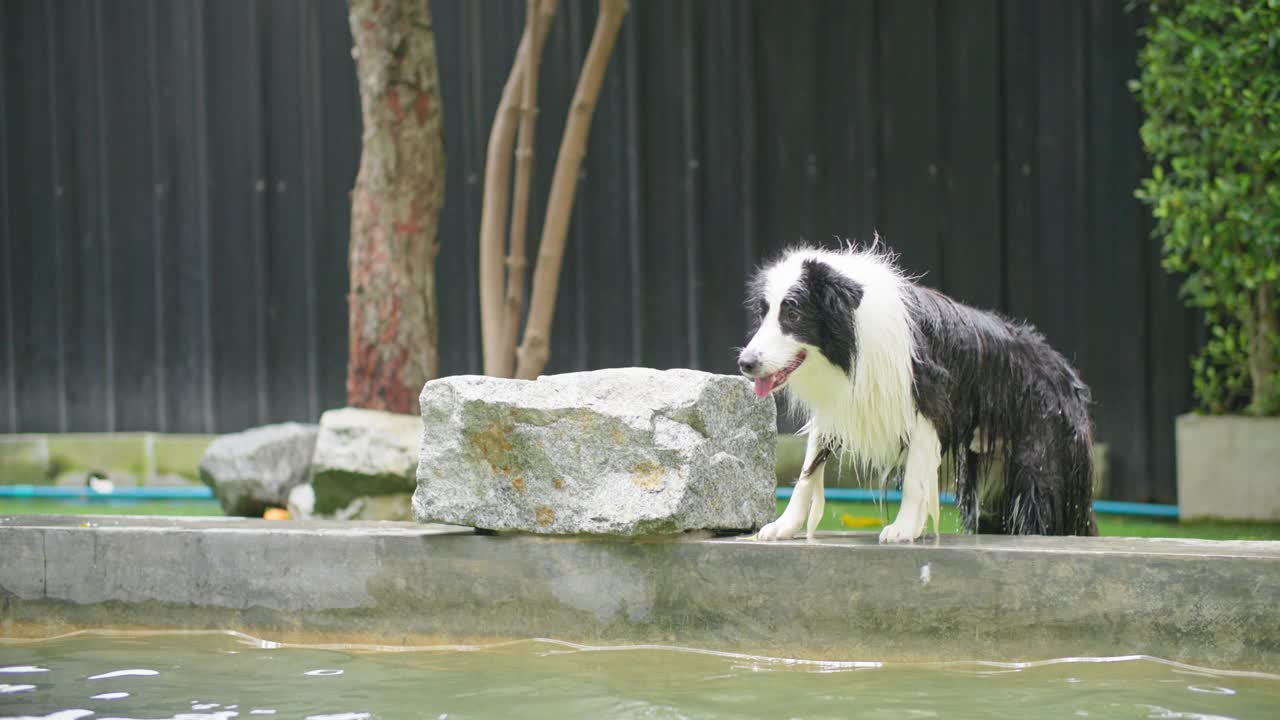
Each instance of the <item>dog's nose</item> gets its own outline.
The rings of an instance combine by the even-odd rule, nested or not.
[[[753,353],[745,353],[740,356],[738,364],[740,371],[744,374],[751,375],[759,371],[761,363],[757,355]]]

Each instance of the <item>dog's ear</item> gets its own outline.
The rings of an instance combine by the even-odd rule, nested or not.
[[[838,272],[826,263],[815,259],[804,260],[803,266],[805,287],[809,289],[813,297],[829,315],[840,317],[848,317],[859,307],[863,296],[863,289],[860,284]]]
[[[853,314],[861,303],[863,295],[862,285],[840,273],[826,263],[816,259],[804,260],[802,268],[803,275],[802,280],[811,304],[817,311],[813,319],[815,327],[814,338],[811,342],[818,347],[827,360],[848,373],[852,371],[855,356],[857,352],[857,338]]]

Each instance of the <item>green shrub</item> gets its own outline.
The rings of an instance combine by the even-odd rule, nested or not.
[[[1150,17],[1142,32],[1146,43],[1139,56],[1140,79],[1131,84],[1145,114],[1140,136],[1153,162],[1150,175],[1142,181],[1136,197],[1150,205],[1163,246],[1165,270],[1186,276],[1181,291],[1188,304],[1202,310],[1210,333],[1205,349],[1193,360],[1196,396],[1206,411],[1214,413],[1280,414],[1280,145],[1280,0],[1249,2],[1226,0],[1158,0],[1148,3]]]

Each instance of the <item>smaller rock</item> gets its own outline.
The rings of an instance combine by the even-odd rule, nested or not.
[[[210,444],[199,463],[199,474],[202,481],[213,489],[225,512],[230,515],[260,517],[268,507],[284,507],[292,489],[307,482],[318,431],[317,426],[294,423],[285,423],[256,428],[219,437]]]
[[[370,519],[368,507],[386,505],[391,508],[396,502],[379,503],[370,500],[382,496],[411,495],[415,489],[422,421],[417,416],[354,408],[342,408],[324,413],[311,464],[314,515],[320,516]],[[360,508],[351,509],[357,499],[364,499]]]

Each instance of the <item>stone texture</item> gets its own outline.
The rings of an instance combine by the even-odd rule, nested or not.
[[[1179,515],[1182,519],[1209,518],[1256,520],[1280,520],[1280,418],[1263,418],[1236,416],[1205,416],[1185,414],[1176,419],[1177,482]]]
[[[745,378],[693,371],[628,368],[550,376],[528,381],[469,376],[446,378],[427,383],[422,393],[422,449],[413,511],[417,519],[492,529],[561,534],[576,533],[635,535],[682,532],[695,529],[754,530],[770,520],[775,512],[774,489],[775,406],[771,400],[756,400]]]
[[[415,489],[419,441],[421,437],[421,422],[416,416],[353,408],[343,408],[323,413],[311,466],[314,495],[313,512],[318,516],[341,517],[367,517],[360,512],[371,505],[369,499],[391,495],[410,495]],[[408,519],[405,513],[391,517],[381,517],[377,519]],[[395,501],[380,501],[372,504],[394,506]],[[353,504],[364,497],[360,508],[352,510]]]
[[[199,472],[201,480],[212,488],[227,515],[259,517],[269,507],[284,507],[292,488],[307,482],[311,457],[317,435],[317,426],[294,423],[286,423],[256,428],[219,437],[209,445],[200,461]]]
[[[238,630],[275,640],[322,644],[346,642],[414,646],[539,637],[600,645],[656,643],[780,657],[911,662],[966,659],[1024,660],[1141,654],[1211,667],[1280,672],[1280,543],[1166,539],[975,536],[948,535],[916,545],[880,546],[875,533],[820,533],[813,542],[770,543],[691,536],[641,540],[545,537],[524,534],[488,536],[404,523],[276,522],[229,518],[153,518],[14,516],[0,518],[0,637],[47,637],[81,628],[174,628]]]

